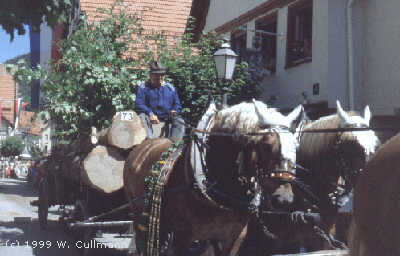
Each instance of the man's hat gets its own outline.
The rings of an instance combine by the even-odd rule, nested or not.
[[[166,69],[164,67],[161,63],[157,61],[153,61],[150,66],[150,73],[159,74],[164,74],[166,73]]]

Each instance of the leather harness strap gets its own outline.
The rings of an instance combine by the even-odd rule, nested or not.
[[[288,172],[273,172],[268,176],[272,179],[280,179],[286,181],[292,181],[296,179],[296,177],[292,174]]]

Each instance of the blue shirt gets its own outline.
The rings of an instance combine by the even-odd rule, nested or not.
[[[181,109],[181,105],[176,91],[173,85],[169,83],[164,83],[158,88],[152,87],[150,83],[147,82],[140,85],[137,92],[136,99],[136,111],[139,113],[144,113],[148,115],[153,114],[162,119],[169,119],[170,111],[173,110],[180,114]]]

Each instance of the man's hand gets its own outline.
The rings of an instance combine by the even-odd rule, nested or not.
[[[153,124],[157,124],[161,122],[159,121],[157,116],[155,115],[149,115],[150,122]]]

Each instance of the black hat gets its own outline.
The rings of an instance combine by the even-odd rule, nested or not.
[[[165,68],[164,67],[161,63],[157,61],[153,61],[150,66],[150,73],[159,74],[165,74],[166,72]]]

